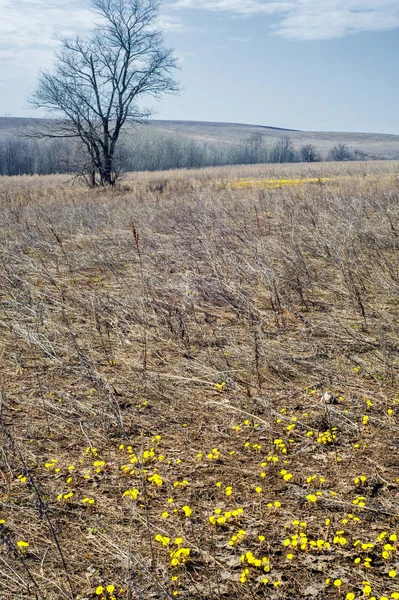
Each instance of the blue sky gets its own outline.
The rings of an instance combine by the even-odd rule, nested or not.
[[[179,96],[165,97],[156,107],[156,118],[251,123],[306,130],[363,131],[399,134],[399,81],[398,74],[399,52],[399,0],[170,0],[162,5],[160,19],[167,44],[174,47],[181,67],[178,77],[183,88]],[[88,0],[0,0],[0,115],[7,113],[17,116],[38,115],[27,106],[27,95],[34,89],[40,67],[50,68],[57,45],[54,35],[85,34],[93,22]]]

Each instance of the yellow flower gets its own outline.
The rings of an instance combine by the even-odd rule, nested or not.
[[[226,523],[227,521],[226,517],[224,516],[220,516],[222,517],[217,518],[217,523],[221,525]]]
[[[152,476],[148,477],[148,481],[149,481],[160,487],[163,483],[163,479],[156,473],[155,472]]]
[[[186,505],[182,507],[182,511],[183,511],[186,517],[190,517],[192,513],[192,511],[190,507]]]
[[[261,492],[262,494],[263,489],[261,488],[263,487],[257,486],[255,489],[256,492],[260,494]]]
[[[18,547],[23,548],[29,547],[29,543],[25,541],[18,541],[17,544]]]
[[[132,489],[130,489],[126,490],[123,494],[123,497],[129,497],[133,499],[133,500],[137,499],[137,498],[139,494],[139,490],[136,488]]]
[[[241,583],[245,583],[248,579],[249,575],[249,569],[247,568],[243,570],[241,574],[240,581]]]
[[[369,596],[370,595],[372,590],[371,586],[367,584],[363,588],[363,593],[365,596]]]
[[[162,534],[158,534],[155,536],[155,540],[159,542],[164,546],[168,546],[170,542],[170,538],[160,535]]]
[[[189,481],[185,479],[180,482],[181,481],[175,481],[173,485],[176,488],[183,488],[189,485]]]
[[[394,569],[393,569],[389,571],[389,574],[388,572],[389,577],[394,578],[396,577],[397,573]]]
[[[100,586],[97,587],[95,592],[97,596],[98,595],[101,595],[104,591],[104,587],[100,585]]]
[[[346,600],[354,600],[355,598],[355,594],[352,592],[348,592],[346,596]]]
[[[337,580],[334,580],[333,584],[335,585],[333,586],[340,587],[342,584],[342,580],[338,579],[336,579]]]
[[[112,594],[114,592],[115,588],[115,586],[113,585],[108,585],[106,589],[109,594]]]

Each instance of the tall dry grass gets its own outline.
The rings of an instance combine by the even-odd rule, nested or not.
[[[398,163],[357,164],[279,165],[131,175],[115,190],[92,190],[66,184],[64,177],[0,178],[0,322],[1,400],[0,591],[3,598],[221,598],[341,598],[353,593],[361,599],[366,580],[377,597],[395,594],[396,538],[388,551],[382,547],[398,529],[398,311],[399,302],[398,238],[399,194]],[[270,190],[261,185],[237,190],[229,184],[241,177],[264,178],[332,177],[331,181]]]

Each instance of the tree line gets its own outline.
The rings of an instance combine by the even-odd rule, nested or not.
[[[333,161],[365,160],[371,157],[358,150],[352,150],[344,144],[337,144],[323,157],[311,143],[296,147],[288,136],[279,140],[272,145],[267,145],[262,134],[255,134],[238,142],[219,141],[215,142],[196,140],[184,135],[155,131],[148,127],[142,127],[131,138],[127,135],[116,152],[115,161],[118,171],[151,171],[184,168],[199,168],[213,166],[247,164],[308,162]],[[73,140],[62,139],[44,140],[7,137],[0,140],[0,175],[39,175],[76,173],[82,164],[81,149]]]

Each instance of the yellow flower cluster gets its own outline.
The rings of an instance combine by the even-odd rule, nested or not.
[[[364,485],[366,483],[367,479],[367,477],[363,475],[360,476],[354,479],[354,484],[358,486]]]
[[[171,566],[175,567],[183,564],[187,562],[189,558],[191,552],[190,548],[182,547],[181,547],[176,550],[172,550],[170,553],[170,562]]]
[[[306,497],[307,501],[311,503],[315,503],[321,498],[322,494],[322,492],[320,491],[318,491],[314,494],[308,494]]]
[[[332,180],[330,178],[309,178],[285,179],[260,179],[242,178],[230,183],[230,187],[233,189],[241,189],[259,187],[269,189],[277,189],[286,186],[298,186],[306,184],[324,184]],[[226,187],[222,183],[219,187]]]
[[[222,526],[231,521],[236,519],[241,516],[244,512],[244,508],[238,508],[234,510],[230,511],[222,512],[222,509],[216,508],[214,511],[215,514],[209,517],[209,522],[214,525],[220,525]]]
[[[102,585],[98,586],[95,591],[96,595],[102,597],[102,599],[106,600],[107,598],[110,600],[116,600],[116,598],[114,595],[115,589],[115,585],[111,584],[105,587]]]
[[[73,492],[71,492],[64,494],[60,493],[57,497],[57,499],[58,501],[65,500],[67,501],[72,498],[74,494]]]
[[[185,479],[181,481],[175,481],[173,485],[175,489],[176,488],[184,488],[188,486],[189,485],[189,481]]]
[[[309,484],[314,483],[312,484],[316,484],[318,483],[322,485],[326,481],[324,477],[315,475],[314,475],[307,477],[306,482]]]
[[[331,444],[336,439],[336,435],[337,434],[333,433],[336,429],[337,428],[333,428],[332,431],[328,430],[324,432],[319,434],[317,438],[317,442],[323,445]]]
[[[162,534],[158,534],[155,536],[155,540],[162,544],[164,546],[168,546],[170,543],[170,538],[165,536],[160,535]]]
[[[287,454],[287,448],[284,442],[281,438],[276,438],[273,443],[280,452],[284,454]]]
[[[210,460],[218,460],[220,456],[220,454],[217,448],[212,448],[211,453],[210,451],[207,455],[207,458]]]
[[[139,494],[139,490],[136,488],[132,489],[128,489],[123,492],[123,497],[129,497],[133,500],[136,500]]]
[[[262,568],[265,572],[269,572],[271,570],[270,561],[267,557],[256,558],[251,551],[248,551],[244,554],[242,554],[240,559],[242,564],[246,564],[252,566],[256,568]]]
[[[182,507],[182,510],[186,517],[190,517],[192,513],[192,509],[187,505],[186,505]]]
[[[288,472],[288,471],[284,469],[280,471],[280,475],[284,480],[288,482],[289,481],[293,478],[293,474]]]
[[[229,546],[233,546],[239,544],[244,538],[246,534],[246,531],[241,529],[236,534],[232,536],[228,543]]]
[[[154,474],[148,477],[148,481],[159,487],[163,485],[163,480],[161,476],[160,476],[156,473],[154,473]]]
[[[358,496],[351,502],[355,505],[359,507],[364,507],[365,505],[365,497],[363,496]]]

